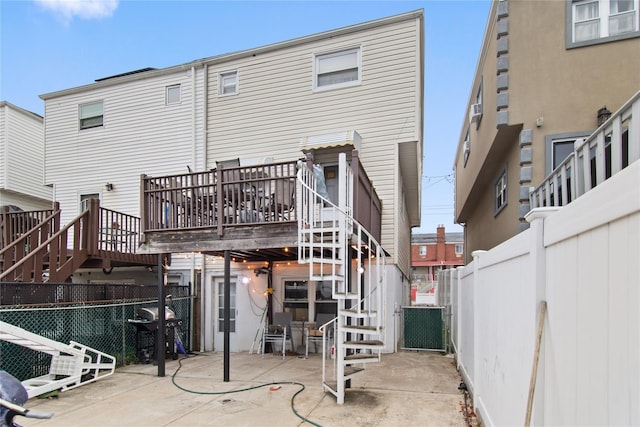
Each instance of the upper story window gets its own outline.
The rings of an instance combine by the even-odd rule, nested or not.
[[[571,2],[569,13],[571,25],[571,38],[568,37],[569,47],[586,45],[633,37],[640,36],[638,11],[639,0],[575,0]]]
[[[467,129],[466,134],[464,141],[463,152],[463,165],[466,166],[470,153],[470,148],[471,150],[470,143],[470,136],[469,129]]]
[[[219,73],[219,95],[229,95],[238,93],[238,73],[237,69],[232,71],[224,72]]]
[[[545,136],[545,174],[548,175],[565,161],[565,160],[570,154],[574,152],[574,145],[577,139],[588,137],[590,133],[587,132],[583,133],[572,133],[554,134]]]
[[[497,215],[507,204],[507,192],[508,188],[507,173],[507,169],[506,166],[496,181],[494,193],[494,215]]]
[[[166,89],[166,103],[167,105],[177,103],[181,102],[180,101],[181,95],[181,91],[180,84],[176,85],[167,86]]]
[[[93,102],[94,103],[83,104],[79,106],[79,128],[84,129],[103,126],[103,101]]]
[[[352,85],[360,83],[361,77],[361,52],[360,48],[353,48],[345,50],[316,55],[314,66],[314,89],[321,89]]]
[[[463,244],[455,244],[455,254],[457,255],[461,255],[463,252]]]
[[[427,254],[427,246],[423,245],[422,244],[419,248],[419,255],[422,256],[426,256]]]

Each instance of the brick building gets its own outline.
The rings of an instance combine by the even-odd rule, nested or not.
[[[446,233],[444,225],[439,225],[436,233],[414,234],[411,240],[411,263],[412,267],[411,284],[411,305],[422,304],[436,304],[436,291],[437,272],[443,269],[453,268],[464,264],[464,240],[462,232],[456,232]]]

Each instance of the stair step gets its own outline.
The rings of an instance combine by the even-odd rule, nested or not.
[[[356,363],[360,364],[367,363],[377,363],[380,359],[379,355],[375,354],[367,354],[357,353],[359,354],[350,355],[345,357],[344,362],[348,367],[351,364]]]
[[[382,341],[376,340],[354,340],[350,341],[345,341],[343,345],[345,348],[354,349],[379,350],[383,348],[384,344]]]
[[[311,280],[320,280],[324,281],[325,280],[330,281],[328,280],[344,281],[344,276],[341,276],[337,274],[312,274],[310,277]]]
[[[375,326],[355,325],[345,325],[340,329],[344,332],[360,334],[374,334],[379,333],[379,328]]]
[[[356,374],[365,370],[363,367],[349,366],[345,366],[344,373],[345,380],[351,377]]]
[[[347,317],[354,318],[358,318],[360,319],[376,317],[377,315],[377,311],[363,310],[357,311],[357,309],[352,308],[350,309],[345,309],[339,310],[339,314]]]
[[[341,299],[358,300],[359,298],[359,294],[355,293],[337,292],[333,295],[335,299]]]
[[[324,258],[314,257],[310,260],[314,263],[323,264],[331,264],[338,265],[343,263],[344,262],[340,259]]]

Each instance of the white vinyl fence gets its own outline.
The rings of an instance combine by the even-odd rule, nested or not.
[[[566,206],[533,209],[528,216],[531,228],[491,250],[473,252],[473,262],[464,267],[443,271],[439,278],[439,286],[449,298],[451,338],[459,369],[473,397],[474,409],[486,426],[526,425],[529,398],[532,403],[530,413],[531,425],[640,425],[640,162],[636,161]],[[546,302],[537,373],[532,379],[540,306]]]

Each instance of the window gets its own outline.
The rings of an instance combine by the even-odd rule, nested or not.
[[[571,22],[571,38],[568,42],[569,47],[586,45],[620,39],[640,36],[638,14],[638,8],[639,0],[578,0],[570,3],[568,12]]]
[[[166,89],[166,105],[170,104],[179,103],[180,101],[181,94],[180,90],[180,86],[178,83],[177,85],[167,86]]]
[[[455,244],[455,254],[457,255],[461,255],[463,252],[463,244]]]
[[[465,138],[464,143],[463,154],[463,158],[464,166],[466,166],[470,153],[470,138],[469,129],[467,129]]]
[[[427,254],[427,246],[421,245],[419,248],[419,255],[422,256],[426,256]]]
[[[218,293],[218,328],[219,332],[224,332],[224,287],[224,281],[217,281]],[[229,332],[236,332],[236,283],[231,281],[230,286],[230,328]]]
[[[99,199],[100,195],[96,193],[92,194],[81,194],[80,197],[80,212],[84,212],[84,211],[88,210],[90,201],[92,199]]]
[[[495,184],[494,210],[494,215],[496,215],[506,206],[507,202],[507,188],[508,190],[507,181],[507,171],[506,166],[497,180]]]
[[[90,128],[103,126],[103,102],[101,101],[80,105],[79,110],[79,125],[80,129],[86,129]]]
[[[332,298],[332,284],[330,281],[314,282],[309,282],[305,280],[284,280],[284,295],[283,308],[285,312],[292,312],[292,321],[304,322],[313,321],[318,313],[337,315],[337,301]]]
[[[233,71],[223,72],[219,74],[219,95],[227,95],[236,94],[238,91],[238,74],[237,69]]]
[[[545,174],[548,175],[565,161],[570,154],[574,152],[574,145],[577,140],[583,138],[587,137],[591,134],[586,132],[584,133],[568,133],[549,135],[545,136]]]
[[[351,85],[359,83],[361,79],[360,52],[360,47],[336,52],[318,55],[315,56],[314,71],[314,89],[322,89],[332,87],[338,87]]]

